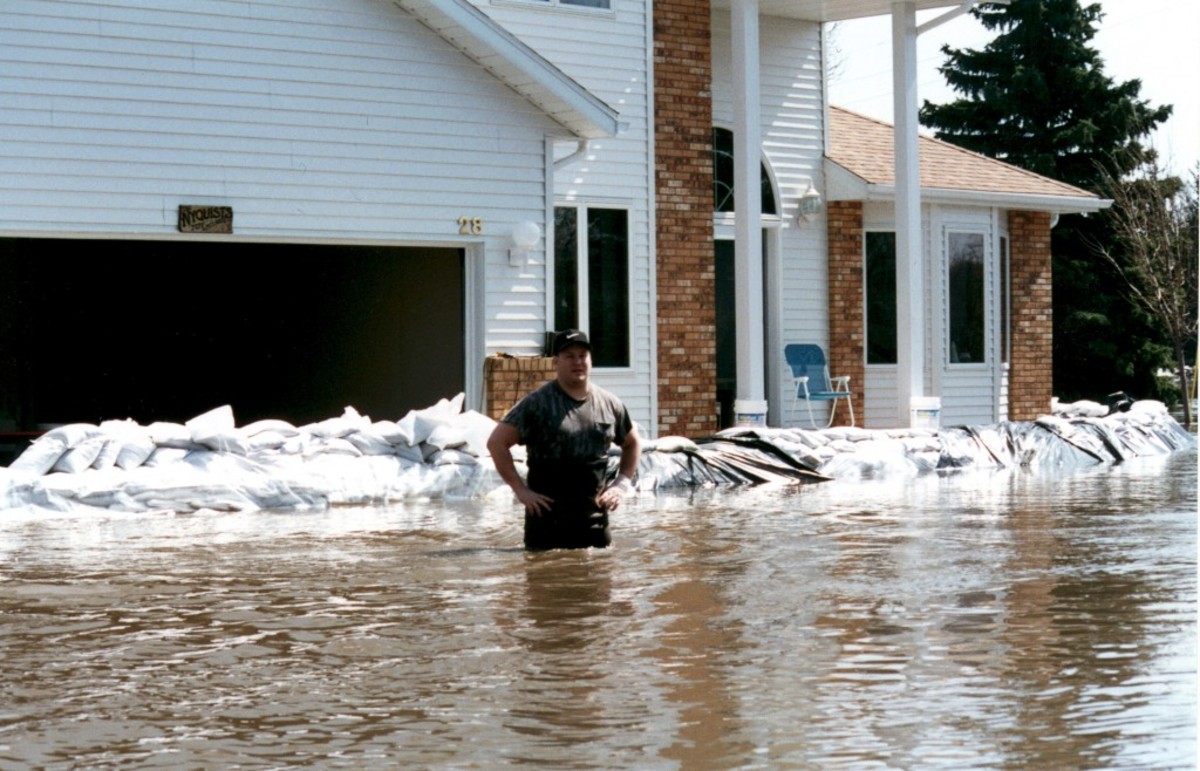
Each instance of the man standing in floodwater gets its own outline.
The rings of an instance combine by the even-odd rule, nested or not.
[[[524,542],[527,549],[606,547],[611,543],[608,515],[620,505],[629,489],[641,456],[641,440],[623,402],[606,390],[590,382],[592,350],[587,335],[579,330],[566,330],[556,334],[551,347],[556,377],[527,395],[496,425],[487,445],[498,473],[525,507]],[[522,480],[515,467],[510,449],[517,443],[527,447],[528,481]],[[610,484],[605,485],[609,447],[615,444],[621,448],[618,477]]]

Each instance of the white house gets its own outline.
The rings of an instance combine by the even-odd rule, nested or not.
[[[0,5],[0,327],[0,419],[11,429],[78,420],[187,418],[216,404],[233,403],[238,417],[321,418],[347,404],[384,418],[465,390],[468,406],[500,412],[511,395],[501,388],[508,355],[537,379],[547,330],[580,325],[597,341],[595,378],[622,396],[648,434],[712,432],[734,398],[765,400],[773,423],[791,421],[782,346],[794,341],[819,342],[851,379],[867,425],[901,425],[912,395],[939,395],[948,419],[986,422],[1049,408],[1049,359],[1040,362],[1032,380],[1010,381],[1002,350],[1037,352],[1049,323],[1016,329],[1004,296],[1036,316],[1049,282],[1003,291],[1011,216],[1031,212],[1030,233],[1047,234],[1053,215],[1102,207],[1096,196],[1043,180],[995,191],[914,182],[905,124],[891,145],[826,103],[822,25],[840,19],[894,12],[902,44],[918,11],[962,3],[792,0],[285,0],[183,4],[158,0],[15,0]],[[951,293],[929,279],[964,242],[955,233],[982,234],[988,280],[983,362],[947,359],[942,318]],[[882,231],[895,231],[898,310],[895,363],[866,358],[865,248]],[[901,173],[862,173],[863,155]],[[922,247],[910,250],[914,198]],[[846,211],[858,211],[857,240],[843,225]],[[920,293],[919,325],[902,293]]]

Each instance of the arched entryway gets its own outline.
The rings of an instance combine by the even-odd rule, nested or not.
[[[720,412],[719,419],[721,427],[729,427],[733,421],[733,405],[737,391],[737,343],[735,331],[736,314],[735,301],[736,296],[734,236],[732,226],[735,218],[733,189],[734,179],[733,131],[722,127],[713,127],[714,245],[715,302],[716,314],[717,396]],[[778,198],[767,162],[763,159],[760,176],[762,211],[765,226],[778,221]],[[765,228],[762,232],[763,276],[770,276],[774,272],[769,269],[773,242]],[[771,308],[770,293],[764,286],[763,308]],[[764,356],[764,361],[773,361],[769,356]]]

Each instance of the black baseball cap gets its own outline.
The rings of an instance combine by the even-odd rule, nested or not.
[[[585,346],[590,352],[591,346],[588,337],[583,331],[576,329],[568,329],[558,332],[555,336],[552,343],[551,352],[553,356],[557,356],[560,352],[571,345],[578,344]]]

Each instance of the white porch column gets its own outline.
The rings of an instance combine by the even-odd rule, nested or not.
[[[734,164],[734,200],[736,213],[735,242],[736,373],[737,381],[736,397],[740,399],[765,401],[764,326],[761,217],[760,155],[759,0],[733,0],[731,5],[732,27],[733,90],[735,94]]]
[[[894,104],[897,330],[897,393],[899,425],[911,425],[910,399],[924,396],[925,327],[924,298],[925,294],[918,131],[917,59],[916,46],[917,37],[916,6],[914,0],[895,0],[892,12],[893,79]]]

